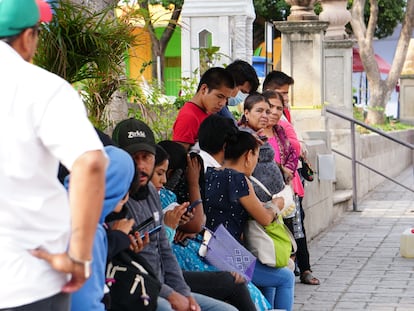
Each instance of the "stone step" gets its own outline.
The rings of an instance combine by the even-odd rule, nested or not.
[[[333,196],[333,202],[334,206],[336,204],[342,203],[347,201],[352,200],[353,191],[348,189],[346,190],[335,190]]]

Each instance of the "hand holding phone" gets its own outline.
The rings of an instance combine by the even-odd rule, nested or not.
[[[196,200],[190,204],[187,208],[187,209],[186,213],[188,213],[192,211],[196,206],[202,203],[202,201],[203,200],[200,199]]]
[[[149,230],[148,233],[151,237],[152,234],[154,234],[160,231],[162,227],[162,225],[159,225]],[[142,233],[141,235],[141,239],[144,239],[145,237],[145,233]]]
[[[135,235],[135,232],[139,232],[143,230],[147,227],[154,222],[154,218],[152,216],[141,223],[133,226],[131,230],[130,234]]]

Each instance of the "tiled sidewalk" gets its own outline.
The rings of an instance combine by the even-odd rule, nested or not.
[[[401,234],[406,228],[414,227],[414,194],[387,180],[357,204],[360,212],[348,212],[336,223],[309,243],[312,268],[315,276],[321,280],[321,286],[302,285],[297,278],[295,292],[295,300],[294,311],[320,311],[337,310],[414,311],[414,259],[402,258],[399,253],[400,239]],[[399,176],[399,181],[412,188],[414,184],[413,168],[410,168]]]

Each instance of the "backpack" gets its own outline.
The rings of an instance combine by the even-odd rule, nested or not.
[[[125,250],[116,255],[108,264],[107,269],[107,286],[109,287],[110,305],[109,311],[155,311],[157,307],[157,300],[161,288],[161,284],[149,263],[140,255],[129,250]]]

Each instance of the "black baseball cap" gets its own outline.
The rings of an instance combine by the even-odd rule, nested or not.
[[[148,125],[141,121],[133,118],[129,118],[118,123],[113,131],[112,138],[119,147],[127,151],[132,155],[139,151],[146,151],[151,153],[155,155],[156,151],[156,145],[154,135],[152,131]]]

